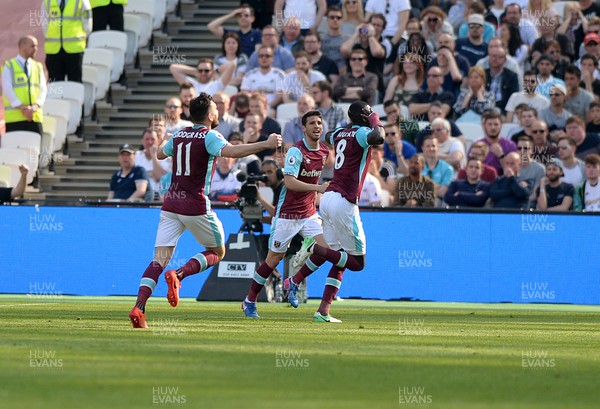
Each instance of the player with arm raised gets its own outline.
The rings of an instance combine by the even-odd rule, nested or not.
[[[269,242],[269,249],[266,259],[255,272],[249,293],[242,303],[242,309],[247,317],[258,318],[256,300],[266,281],[274,269],[284,257],[291,241],[296,234],[311,238],[321,245],[325,246],[321,221],[317,213],[315,203],[316,193],[324,193],[328,183],[319,185],[318,181],[324,164],[329,154],[327,146],[319,141],[323,130],[323,121],[321,112],[314,110],[306,113],[302,118],[302,129],[304,133],[304,138],[289,149],[286,156],[284,171],[284,186],[280,194],[275,215],[272,221]]]
[[[303,245],[294,262],[295,266],[305,263],[294,276],[284,281],[284,287],[288,292],[288,299],[292,306],[297,306],[298,284],[315,271],[326,261],[330,261],[333,265],[328,275],[321,303],[313,318],[314,322],[342,322],[329,314],[331,304],[340,287],[346,267],[352,271],[360,271],[365,267],[366,240],[359,212],[358,201],[364,180],[368,171],[371,158],[371,146],[383,144],[385,132],[378,116],[367,103],[360,101],[351,104],[348,113],[351,123],[328,134],[327,141],[334,146],[335,160],[333,178],[320,202],[320,213],[323,220],[323,235],[329,248],[321,245],[310,238],[305,238]]]
[[[184,128],[175,133],[169,141],[162,141],[157,153],[157,159],[173,158],[172,181],[161,210],[155,245],[154,258],[143,274],[140,284],[136,303],[129,315],[133,328],[147,328],[145,313],[145,306],[155,287],[160,275],[169,262],[179,239],[187,228],[196,239],[206,250],[195,255],[179,269],[167,271],[165,275],[168,288],[167,300],[174,307],[178,305],[180,281],[184,278],[203,271],[219,262],[225,254],[223,225],[211,208],[211,204],[208,198],[212,176],[216,167],[216,157],[243,157],[267,149],[274,149],[281,146],[281,135],[271,134],[267,141],[235,146],[228,143],[219,132],[212,129],[218,125],[218,113],[217,108],[210,95],[202,93],[190,102],[190,113],[195,126]]]

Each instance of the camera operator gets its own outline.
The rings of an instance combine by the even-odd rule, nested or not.
[[[263,218],[262,222],[270,224],[273,217],[274,216],[281,191],[284,185],[283,179],[283,172],[274,160],[265,160],[262,165],[262,172],[267,176],[266,186],[272,189],[273,193],[273,198],[270,204],[258,191],[257,199],[269,215],[264,217]]]

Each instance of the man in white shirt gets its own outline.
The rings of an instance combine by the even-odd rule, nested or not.
[[[192,126],[194,124],[192,122],[181,119],[182,108],[182,104],[181,100],[177,97],[173,97],[168,99],[165,105],[164,110],[166,116],[165,127],[165,135],[167,139],[170,139],[173,134],[179,130],[184,127]]]
[[[244,77],[241,86],[241,91],[249,93],[256,92],[260,92],[266,96],[268,104],[271,109],[275,109],[282,101],[282,87],[284,83],[285,73],[281,70],[272,66],[274,55],[273,48],[269,46],[263,45],[258,50],[258,54],[259,67],[248,71]]]
[[[377,13],[383,14],[385,16],[387,24],[382,36],[390,40],[395,45],[397,46],[406,28],[409,17],[411,6],[409,0],[398,0],[394,1],[390,0],[367,0],[365,7],[366,16],[364,20],[368,21],[371,15]]]
[[[181,64],[171,64],[169,67],[170,72],[178,84],[191,83],[194,87],[198,96],[202,91],[212,96],[215,93],[224,89],[232,79],[237,67],[237,60],[230,61],[222,65],[220,69],[221,75],[217,80],[213,80],[214,72],[214,64],[212,59],[203,58],[198,61],[196,70],[192,67]]]
[[[516,92],[511,95],[506,105],[506,122],[516,122],[515,120],[514,113],[516,108],[519,104],[524,103],[536,109],[538,113],[547,108],[550,104],[550,100],[537,92],[538,79],[534,71],[530,70],[525,72],[523,80],[524,82],[522,92]]]

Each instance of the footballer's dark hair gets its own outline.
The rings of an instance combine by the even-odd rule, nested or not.
[[[366,102],[362,101],[356,101],[351,104],[348,110],[348,115],[351,121],[355,125],[368,126],[369,124],[364,116],[366,109],[364,108],[371,107]]]
[[[205,120],[208,114],[211,103],[213,101],[212,96],[206,93],[202,92],[195,98],[190,101],[190,115],[194,123],[197,124]]]
[[[306,126],[306,124],[311,117],[315,116],[321,119],[322,119],[322,115],[320,111],[316,110],[311,110],[304,114],[302,118],[302,126]]]

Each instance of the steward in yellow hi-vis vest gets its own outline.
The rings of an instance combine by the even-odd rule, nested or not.
[[[124,8],[127,4],[127,0],[90,0],[90,3],[93,10],[93,31],[106,30],[108,25],[111,30],[124,31],[124,16],[123,18]]]
[[[46,63],[50,81],[61,81],[67,79],[71,81],[81,82],[83,53],[86,47],[86,39],[92,27],[91,8],[89,0],[44,0],[43,4],[46,27],[45,49],[46,55]]]
[[[2,67],[2,78],[3,100],[5,112],[6,132],[25,130],[42,134],[42,126],[43,116],[42,107],[46,98],[47,91],[46,80],[42,63],[33,60],[39,44],[34,36],[24,36],[19,41],[19,53],[16,57],[6,61]]]

